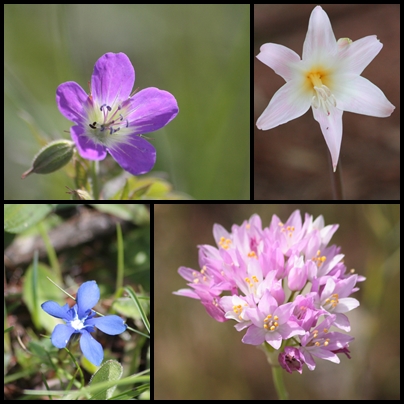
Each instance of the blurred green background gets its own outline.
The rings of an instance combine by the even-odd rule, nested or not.
[[[398,399],[400,390],[399,376],[400,370],[400,279],[399,260],[400,256],[399,205],[312,205],[306,204],[238,205],[156,205],[155,216],[155,305],[154,312],[156,328],[155,335],[155,399],[276,399],[270,368],[263,353],[254,346],[244,344],[240,341],[245,332],[236,332],[233,321],[220,323],[211,318],[199,301],[175,295],[171,292],[186,287],[186,282],[177,273],[178,267],[183,266],[199,269],[197,244],[215,244],[212,233],[213,223],[219,223],[230,231],[232,224],[240,224],[256,212],[262,217],[263,227],[269,225],[272,215],[277,214],[284,223],[295,209],[300,209],[302,216],[307,212],[315,217],[323,214],[326,224],[341,224],[330,243],[341,246],[345,264],[368,279],[359,285],[360,290],[353,295],[362,304],[356,309],[347,313],[351,323],[351,333],[355,339],[350,345],[352,360],[340,354],[341,364],[335,364],[318,358],[316,369],[310,372],[304,364],[303,374],[284,374],[285,383],[291,399]]]
[[[64,171],[46,175],[33,175],[24,180],[20,179],[22,173],[28,169],[34,156],[47,141],[63,138],[70,139],[69,129],[72,124],[58,112],[55,100],[56,87],[64,81],[77,81],[86,91],[96,60],[106,52],[125,52],[134,65],[136,76],[135,88],[157,87],[171,92],[177,99],[180,111],[176,119],[163,129],[149,135],[157,151],[157,163],[151,174],[162,176],[174,184],[175,189],[189,194],[195,199],[249,199],[249,188],[250,34],[250,5],[98,5],[5,5],[5,198],[9,200],[26,199],[67,199],[65,185],[72,187],[73,182]],[[116,164],[109,156],[102,164]]]

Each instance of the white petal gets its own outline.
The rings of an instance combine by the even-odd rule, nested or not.
[[[368,80],[358,75],[355,79],[351,80],[347,79],[340,82],[336,90],[335,95],[338,103],[338,107],[346,111],[366,115],[380,117],[389,117],[395,108],[393,104],[390,103],[382,91],[376,86]]]
[[[300,57],[292,50],[284,46],[272,43],[268,43],[261,46],[260,52],[256,57],[262,62],[274,70],[276,74],[280,75],[286,81],[291,80],[293,75],[290,68],[290,64],[296,63],[300,61]]]
[[[371,35],[360,39],[349,44],[350,45],[345,46],[343,50],[339,52],[338,59],[342,66],[341,69],[343,69],[345,73],[352,73],[360,75],[363,71],[376,56],[379,53],[383,46],[377,38],[376,35]]]
[[[303,115],[310,108],[312,95],[303,89],[305,88],[300,85],[301,80],[291,80],[279,89],[274,95],[266,109],[258,119],[256,124],[259,129],[266,130],[270,129],[290,121]]]
[[[331,107],[330,111],[330,115],[326,115],[321,109],[313,109],[313,113],[315,120],[319,122],[322,132],[330,152],[332,160],[333,167],[335,172],[340,152],[342,137],[342,117],[343,111],[335,107]]]
[[[332,54],[336,53],[338,48],[336,39],[328,16],[320,6],[316,6],[312,12],[310,17],[308,29],[305,41],[303,47],[303,53],[302,60],[313,59],[317,59],[317,57],[325,52]]]

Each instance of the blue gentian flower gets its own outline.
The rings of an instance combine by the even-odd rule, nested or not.
[[[94,365],[99,366],[103,359],[103,350],[101,345],[92,337],[90,333],[95,331],[95,327],[107,334],[112,335],[116,335],[125,331],[127,326],[119,316],[111,315],[94,318],[96,314],[92,309],[97,303],[100,297],[100,292],[96,281],[87,281],[79,287],[76,298],[76,304],[70,308],[68,304],[61,306],[57,303],[53,301],[44,302],[41,306],[44,311],[53,316],[64,320],[67,324],[58,324],[53,331],[51,337],[52,344],[58,348],[65,348],[72,334],[81,333],[80,346],[85,357]]]

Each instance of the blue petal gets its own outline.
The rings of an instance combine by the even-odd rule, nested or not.
[[[67,303],[63,306],[61,306],[57,303],[53,301],[46,301],[48,302],[44,302],[41,306],[44,311],[49,314],[55,317],[67,320],[67,321],[70,319],[67,313],[70,309],[69,305]]]
[[[99,329],[105,333],[111,335],[116,335],[121,333],[126,330],[126,325],[123,320],[123,319],[118,316],[114,315],[110,315],[108,316],[89,319],[85,321],[85,325],[95,325]]]
[[[73,327],[64,324],[60,324],[58,325],[57,325],[52,333],[51,338],[52,343],[55,347],[60,348],[64,348],[69,340],[71,336],[75,331]]]
[[[100,296],[100,292],[96,281],[87,281],[80,286],[77,293],[76,299],[78,307],[78,317],[81,319],[86,316],[86,311],[90,310],[96,305],[99,300]]]
[[[103,350],[101,344],[96,341],[87,331],[83,330],[82,335],[80,339],[80,346],[83,353],[86,358],[92,363],[97,366],[99,366],[103,359]]]

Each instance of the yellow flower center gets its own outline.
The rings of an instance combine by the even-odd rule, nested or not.
[[[329,88],[323,83],[325,76],[320,73],[316,72],[310,72],[307,77],[309,79],[315,94],[312,99],[312,106],[317,109],[321,109],[326,115],[330,115],[330,111],[331,107],[336,107],[336,100],[334,96],[331,92]]]

